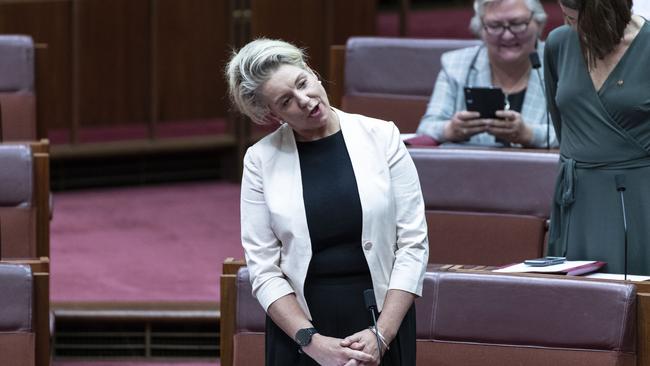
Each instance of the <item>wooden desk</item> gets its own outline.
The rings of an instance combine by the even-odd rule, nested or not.
[[[221,366],[232,366],[233,346],[233,338],[235,327],[236,295],[236,275],[239,268],[245,266],[245,261],[228,258],[223,264],[221,279],[221,317],[220,321],[221,345]],[[637,366],[650,366],[650,282],[637,283],[633,283],[637,290]],[[429,264],[426,271],[441,271],[475,273],[494,275],[506,275],[543,278],[568,278],[587,281],[606,282],[622,282],[613,280],[592,279],[573,276],[565,276],[531,273],[495,273],[490,271],[496,267],[487,266],[440,264]]]

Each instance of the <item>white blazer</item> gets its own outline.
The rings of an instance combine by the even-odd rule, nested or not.
[[[382,309],[387,290],[399,289],[421,296],[423,279],[428,259],[428,242],[423,199],[416,169],[410,156],[400,138],[399,132],[393,123],[334,110],[337,114],[357,182],[362,210],[362,230],[361,245],[370,270],[378,308]],[[274,301],[290,293],[295,293],[299,304],[307,316],[311,317],[304,295],[304,284],[312,253],[304,203],[299,159],[293,130],[285,124],[248,149],[244,161],[241,195],[241,235],[254,295],[266,311]]]

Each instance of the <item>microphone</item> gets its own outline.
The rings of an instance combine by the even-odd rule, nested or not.
[[[626,189],[625,179],[625,175],[620,174],[614,176],[617,191],[620,193],[621,205],[623,218],[624,236],[624,280],[627,280],[628,268],[628,234],[625,203],[624,197],[624,193]]]
[[[366,289],[363,294],[364,296],[364,302],[367,309],[373,313],[373,315],[376,313],[374,313],[377,309],[377,307],[373,289]]]
[[[533,69],[537,69],[541,68],[541,64],[538,52],[534,51],[533,52],[529,54],[529,59],[531,63],[531,65]]]
[[[379,359],[381,363],[382,345],[379,333],[377,326],[376,315],[377,307],[373,289],[366,289],[363,293],[365,306],[372,316],[374,331],[376,337],[379,354]]]
[[[546,91],[543,79],[542,78],[540,69],[542,65],[537,51],[534,51],[529,54],[529,58],[532,68],[535,69],[543,91],[545,100],[546,100]],[[548,105],[546,108],[546,135],[547,149],[550,150],[550,118],[548,109]]]

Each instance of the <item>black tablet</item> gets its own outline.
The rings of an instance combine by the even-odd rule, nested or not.
[[[476,111],[480,113],[481,118],[496,118],[495,112],[499,110],[505,110],[505,96],[500,88],[490,88],[466,87],[464,89],[465,94],[466,108],[469,111]]]

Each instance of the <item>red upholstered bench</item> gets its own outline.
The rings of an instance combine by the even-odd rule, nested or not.
[[[376,37],[350,37],[343,51],[334,47],[331,52],[331,72],[333,81],[330,88],[334,104],[339,103],[343,110],[350,113],[357,113],[394,122],[402,133],[414,133],[424,113],[440,68],[440,56],[447,51],[479,44],[479,40],[443,39],[419,39]]]
[[[247,267],[243,267],[238,271],[237,278],[237,301],[236,322],[235,332],[233,340],[233,366],[243,366],[264,365],[264,348],[265,314],[263,309],[259,303],[252,295],[252,290]]]
[[[23,264],[31,268],[30,276],[32,283],[33,300],[30,304],[30,327],[31,336],[22,335],[17,338],[31,338],[33,352],[30,365],[45,366],[49,366],[51,357],[50,348],[49,278],[49,223],[50,217],[49,174],[49,158],[47,141],[26,144],[10,143],[0,144],[0,209],[0,265],[12,268],[18,264]],[[7,363],[20,361],[3,357],[2,345],[0,347],[0,365],[25,365],[21,363]],[[0,287],[0,303],[10,293]],[[0,319],[7,308],[0,304]],[[10,346],[11,352],[23,352],[16,348]]]
[[[636,364],[636,292],[633,284],[599,282],[580,279],[501,275],[477,273],[427,272],[422,297],[416,300],[417,326],[417,365],[517,365],[536,366],[561,365],[582,366],[612,365],[623,366]]]
[[[431,270],[425,274],[423,297],[416,299],[417,333],[417,365],[525,365],[529,366],[564,365],[578,366],[583,365],[634,365],[636,361],[636,291],[633,285],[556,276],[506,275],[483,272],[439,272]],[[251,293],[251,287],[246,267],[242,267],[233,275],[232,288],[223,285],[226,275],[222,276],[221,332],[222,342],[222,366],[242,365],[253,366],[264,364],[264,341],[265,313]],[[224,348],[224,338],[231,341],[229,348]],[[224,301],[224,292],[235,295]]]
[[[33,296],[34,287],[30,266],[0,263],[0,316],[0,363],[4,366],[35,366],[35,334],[32,320]]]
[[[49,226],[50,214],[49,167],[48,142],[35,142],[30,144],[6,143],[0,145],[0,211],[0,259],[32,258],[49,257]]]
[[[36,140],[36,101],[34,89],[34,45],[31,37],[18,35],[0,35],[0,141],[29,141]]]
[[[429,263],[438,263],[490,265],[502,265],[542,256],[559,158],[558,154],[553,152],[497,149],[492,150],[433,148],[411,148],[409,151],[417,168],[424,198],[429,234],[430,251]]]

